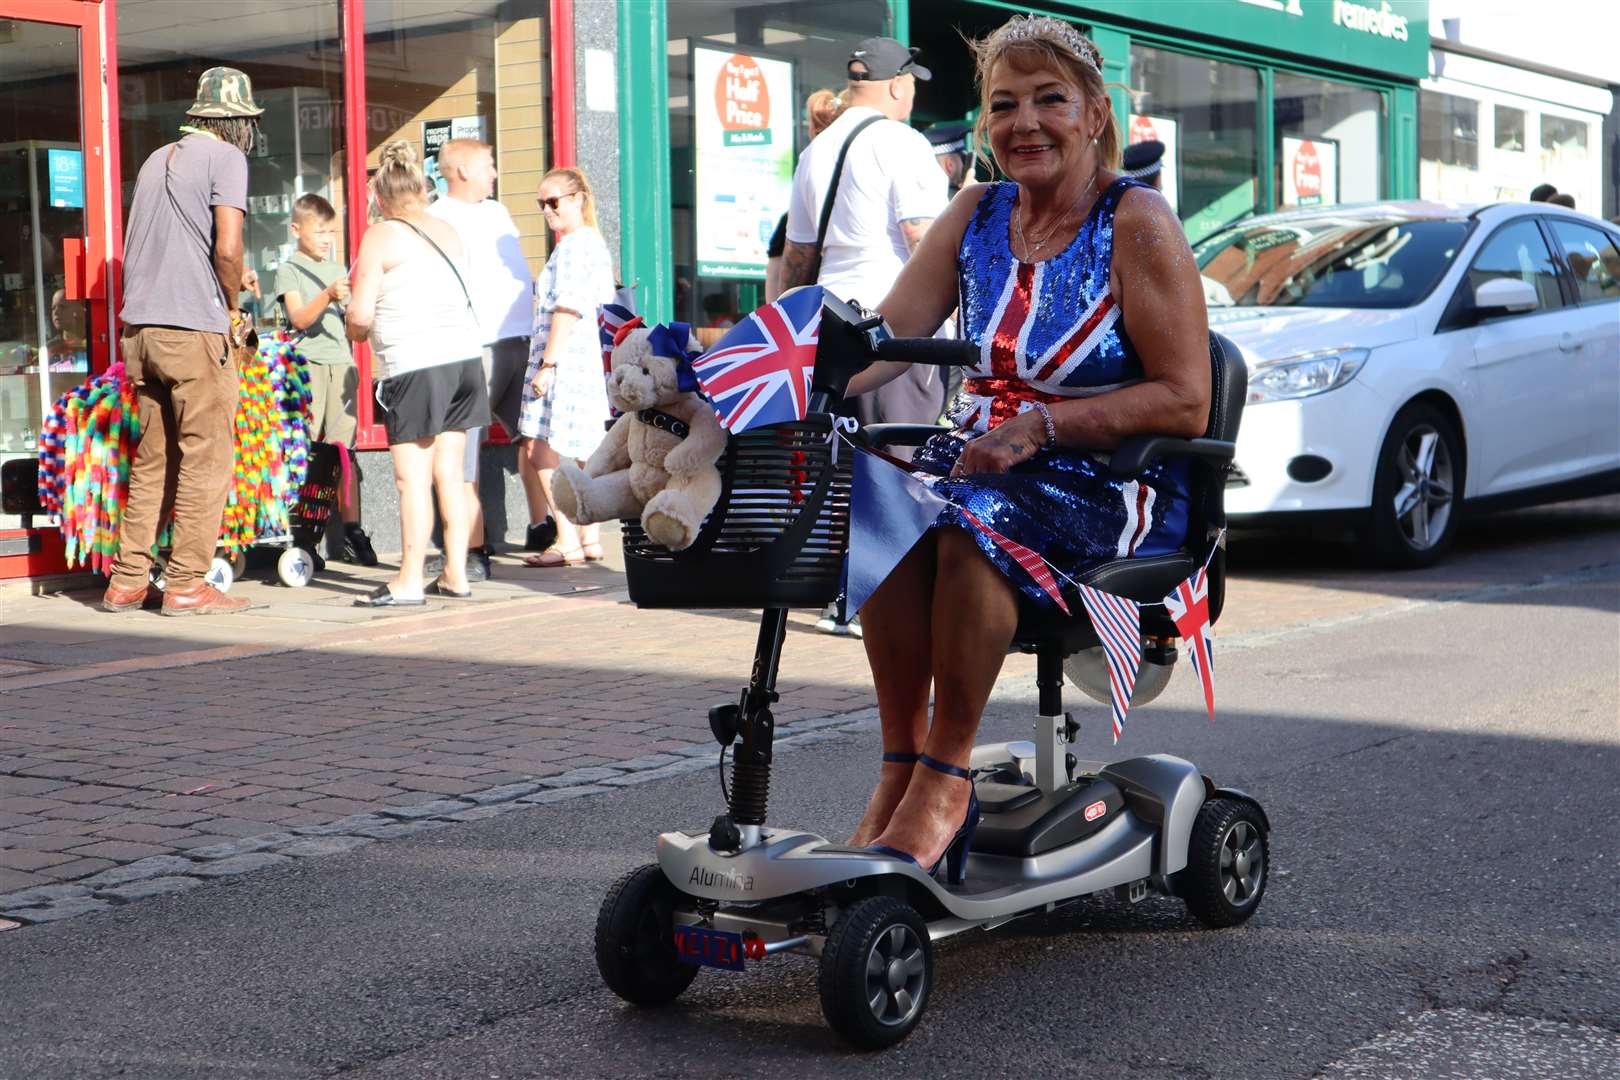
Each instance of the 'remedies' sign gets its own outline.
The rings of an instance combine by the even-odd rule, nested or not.
[[[1344,0],[1333,0],[1332,21],[1337,26],[1403,42],[1409,39],[1408,18],[1393,11],[1387,0],[1376,6]]]

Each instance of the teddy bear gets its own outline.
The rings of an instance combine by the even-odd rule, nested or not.
[[[612,349],[607,389],[612,406],[621,413],[583,469],[565,459],[553,476],[553,495],[559,510],[571,520],[585,524],[639,515],[644,532],[652,541],[675,551],[689,547],[721,494],[721,479],[717,464],[728,440],[712,406],[700,395],[687,358],[698,352],[696,338],[686,326],[645,328],[636,320],[619,331]]]

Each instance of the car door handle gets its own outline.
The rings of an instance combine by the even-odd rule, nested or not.
[[[1559,336],[1558,346],[1561,351],[1568,352],[1576,351],[1580,347],[1581,342],[1573,332],[1565,331]]]

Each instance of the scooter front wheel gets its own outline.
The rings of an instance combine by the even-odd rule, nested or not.
[[[921,1019],[933,979],[931,941],[926,924],[911,906],[893,897],[875,896],[858,901],[845,912],[830,932],[820,963],[819,988],[822,1009],[829,1025],[851,1044],[862,1049],[880,1049],[894,1045],[906,1037]]]
[[[677,998],[695,978],[699,967],[681,962],[675,953],[672,913],[680,895],[657,864],[647,864],[621,877],[609,890],[599,912],[596,930],[595,952],[598,968],[608,988],[628,1002],[644,1007],[661,1006]]]

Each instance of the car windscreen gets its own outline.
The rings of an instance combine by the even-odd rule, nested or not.
[[[1427,296],[1454,260],[1469,232],[1468,222],[1436,219],[1341,217],[1327,216],[1234,226],[1204,240],[1194,250],[1210,307],[1285,306],[1348,308],[1399,308],[1413,305]]]

